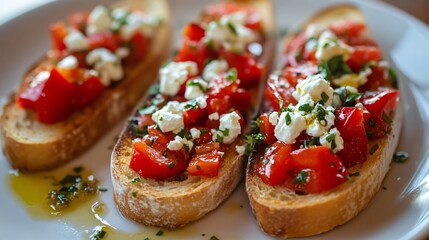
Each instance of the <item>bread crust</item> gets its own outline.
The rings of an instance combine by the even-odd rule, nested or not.
[[[144,178],[128,167],[132,156],[133,148],[132,142],[133,138],[130,126],[126,126],[113,150],[111,161],[111,171],[115,202],[120,212],[126,217],[145,225],[171,229],[180,227],[197,220],[216,208],[231,194],[243,177],[246,164],[246,159],[236,153],[235,146],[244,144],[243,139],[240,137],[228,147],[224,155],[217,177],[198,177],[188,176],[182,181],[167,180],[163,181]],[[247,5],[256,6],[263,16],[263,23],[267,38],[264,44],[264,52],[259,60],[265,64],[267,71],[271,67],[275,45],[273,37],[274,25],[272,13],[272,4],[270,0],[261,0],[247,1],[235,1]],[[262,91],[254,90],[252,94],[252,101],[261,97]],[[132,184],[131,180],[138,177],[142,180]]]
[[[156,77],[160,66],[168,57],[170,53],[170,45],[171,33],[168,7],[166,1],[134,0],[129,0],[117,3],[113,7],[127,6],[131,9],[145,9],[149,12],[160,15],[163,20],[162,24],[151,40],[148,53],[142,63],[124,66],[125,78],[115,85],[106,89],[96,101],[82,110],[75,113],[65,120],[57,123],[48,125],[38,122],[33,111],[20,108],[15,104],[15,94],[11,94],[8,101],[4,107],[1,119],[1,131],[4,142],[3,149],[12,167],[24,172],[35,172],[52,169],[69,161],[81,154],[92,145],[109,129],[126,115],[127,115],[141,96]],[[31,69],[25,76],[41,63],[50,62],[50,58],[46,56]]]
[[[384,177],[389,169],[392,158],[399,140],[403,117],[401,104],[399,102],[392,124],[392,130],[388,136],[378,141],[373,141],[369,143],[371,147],[375,147],[378,143],[378,148],[362,165],[356,166],[348,170],[351,172],[359,172],[359,176],[352,177],[351,180],[330,191],[319,194],[298,195],[292,190],[279,186],[271,186],[263,183],[261,179],[254,174],[255,163],[249,163],[246,172],[246,191],[248,195],[253,212],[261,228],[269,235],[286,238],[291,237],[301,237],[314,235],[325,232],[337,226],[345,223],[354,217],[367,206],[373,197],[379,190]]]
[[[328,231],[337,226],[345,223],[353,218],[368,205],[372,198],[379,190],[382,182],[388,170],[399,139],[403,118],[402,107],[399,101],[394,117],[392,121],[392,131],[384,139],[369,141],[369,149],[375,150],[364,163],[347,170],[352,173],[359,172],[359,176],[354,176],[351,180],[344,183],[332,190],[318,194],[298,195],[292,190],[281,186],[271,186],[264,183],[255,173],[256,162],[250,160],[246,170],[246,191],[254,214],[262,230],[272,236],[285,238],[294,237],[302,237],[314,235]],[[311,24],[317,24],[321,26],[326,26],[341,19],[348,19],[361,22],[365,21],[361,12],[355,7],[351,5],[338,5],[321,11],[311,18],[303,26],[303,30]],[[253,157],[257,160],[257,156],[250,156]]]

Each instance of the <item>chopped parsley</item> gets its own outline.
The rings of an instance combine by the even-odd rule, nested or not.
[[[303,147],[306,148],[310,147],[311,146],[316,146],[320,145],[320,142],[318,137],[314,137],[309,140],[304,140],[303,143]]]
[[[255,133],[253,134],[245,135],[245,140],[246,144],[245,151],[245,155],[247,156],[256,151],[255,148],[256,145],[264,141],[264,135],[261,133]]]
[[[406,161],[409,157],[408,153],[406,152],[400,151],[402,152],[396,152],[393,157],[393,159],[396,163],[397,162],[401,163]]]
[[[161,236],[165,233],[164,232],[163,230],[159,230],[156,234],[156,236]]]
[[[132,192],[132,196],[135,197],[137,196],[137,192],[133,191],[135,192]]]
[[[233,68],[229,70],[226,75],[226,79],[231,82],[233,82],[237,80],[238,74],[236,68]]]
[[[210,237],[210,240],[220,240],[215,236],[214,235]]]
[[[389,75],[390,79],[390,84],[391,82],[392,87],[397,88],[398,88],[398,77],[396,72],[393,68],[389,67],[388,70]]]
[[[321,95],[323,103],[325,103],[329,100],[329,96],[324,92],[323,91]]]
[[[236,28],[232,23],[228,21],[227,24],[227,26],[232,33],[234,33],[234,35],[238,35],[237,29]]]
[[[90,237],[91,240],[96,240],[103,239],[105,236],[107,232],[103,229],[103,227],[99,229],[96,229],[92,235]]]
[[[300,105],[298,108],[298,110],[303,112],[308,113],[312,111],[312,108],[309,103],[307,103]]]
[[[292,181],[292,184],[298,184],[299,188],[301,188],[307,183],[309,179],[309,175],[308,170],[303,169],[305,170],[300,171],[297,175]]]
[[[172,162],[168,164],[169,169],[173,169],[175,167],[175,163]]]
[[[333,133],[329,134],[326,138],[326,142],[327,140],[330,144],[331,142],[331,148],[332,150],[336,149],[337,145],[335,141],[336,133]]]
[[[346,87],[340,87],[334,90],[334,94],[338,96],[340,99],[343,107],[354,107],[356,103],[356,102],[361,96],[361,94],[357,92],[353,92],[349,91]]]
[[[60,211],[69,207],[72,202],[79,199],[84,198],[87,196],[94,195],[98,190],[98,181],[91,175],[86,178],[79,174],[67,174],[64,178],[60,180],[53,183],[54,186],[58,186],[58,189],[53,190],[49,192],[47,197],[50,208],[54,211]],[[76,171],[80,172],[84,169],[76,168],[72,170],[76,173]]]
[[[391,125],[392,123],[392,121],[390,117],[383,111],[382,116],[382,117],[388,125]]]
[[[98,191],[102,192],[106,192],[109,190],[105,188],[98,188]]]
[[[346,175],[346,178],[347,180],[351,180],[353,178],[351,177],[360,176],[360,172],[353,172],[355,173],[350,173]]]
[[[290,112],[287,112],[285,116],[285,122],[288,127],[291,123],[293,121],[291,119]]]
[[[187,101],[186,105],[185,106],[186,109],[189,109],[196,110],[198,107],[199,106],[196,100],[194,99]]]
[[[229,136],[229,129],[227,128],[223,130],[219,130],[221,129],[218,130],[223,134],[223,136],[227,137],[225,136]]]
[[[188,81],[186,84],[186,86],[197,86],[202,92],[206,92],[207,89],[203,86],[202,85],[199,81],[195,80],[191,80],[193,81]]]
[[[340,75],[348,74],[352,73],[352,72],[349,66],[344,62],[343,57],[342,55],[338,55],[333,57],[327,61],[321,61],[321,62],[318,67],[319,74],[321,74],[324,78],[328,80],[332,80],[335,77],[342,76]]]
[[[132,178],[131,183],[136,183],[141,182],[141,179],[138,177],[137,177],[133,179]]]

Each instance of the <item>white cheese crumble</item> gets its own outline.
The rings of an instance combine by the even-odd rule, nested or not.
[[[306,129],[306,122],[305,118],[299,113],[297,112],[293,112],[285,111],[287,112],[282,112],[279,118],[279,120],[274,130],[274,134],[277,139],[288,144],[290,144],[294,143],[296,139],[300,134],[302,131]]]
[[[194,99],[199,97],[203,97],[205,92],[208,90],[208,83],[203,80],[204,79],[199,78],[195,78],[187,82],[184,97],[188,100]]]
[[[33,88],[46,81],[50,76],[50,71],[41,71],[36,75],[34,76],[30,84],[30,88]]]
[[[255,40],[255,36],[252,30],[244,26],[246,15],[244,12],[236,12],[231,14],[222,16],[219,21],[213,21],[209,23],[205,31],[204,41],[213,44],[213,47],[217,49],[221,47],[221,46],[227,50],[240,52],[244,51],[248,44]]]
[[[89,35],[90,35],[102,32],[110,31],[110,28],[112,23],[112,19],[110,16],[109,10],[107,7],[103,6],[98,6],[93,9],[88,18],[88,24],[86,32],[88,36]]]
[[[116,50],[115,54],[121,59],[123,59],[127,57],[127,55],[128,57],[130,53],[130,49],[125,47],[120,47]]]
[[[219,130],[212,129],[211,131],[213,135],[213,141],[218,141],[218,137],[222,138],[222,142],[225,144],[229,144],[233,142],[241,133],[241,126],[239,122],[240,118],[240,117],[236,112],[232,112],[230,113],[221,115],[220,117],[220,121]]]
[[[215,113],[213,113],[208,116],[209,120],[219,120],[219,115],[216,111]]]
[[[164,107],[152,114],[152,120],[158,125],[162,132],[179,131],[184,128],[183,111],[183,106],[184,105],[179,102],[175,101],[170,101]]]
[[[73,69],[78,67],[78,61],[76,57],[72,55],[70,55],[66,57],[62,59],[62,60],[58,62],[57,67],[69,69]]]
[[[293,93],[293,97],[299,101],[301,97],[305,96],[307,94],[316,102],[323,100],[326,107],[332,105],[332,102],[334,90],[330,86],[329,82],[324,79],[321,75],[317,74],[318,75],[309,75],[306,79],[302,80],[297,84],[296,89]]]
[[[89,49],[89,44],[88,40],[81,32],[73,30],[74,31],[69,32],[67,36],[64,39],[64,43],[67,49],[72,52],[84,51]]]
[[[160,25],[160,20],[157,16],[151,15],[140,11],[136,11],[131,13],[126,17],[126,23],[125,25],[121,27],[120,32],[121,37],[126,40],[129,40],[136,32],[140,32],[149,37],[154,35],[154,31],[156,27]]]
[[[122,79],[124,75],[123,69],[119,58],[114,54],[107,49],[103,48],[97,48],[88,53],[86,57],[86,61],[88,65],[94,65],[94,69],[99,73],[100,79],[103,85],[108,86],[110,85],[111,81],[117,81]]]
[[[335,153],[341,151],[344,147],[344,142],[341,136],[339,130],[338,132],[337,128],[333,128],[331,129],[320,137],[320,144],[323,146],[330,148],[334,154]]]
[[[213,81],[218,78],[220,74],[225,73],[228,69],[228,63],[224,60],[213,60],[206,65],[203,71],[203,77],[206,81],[210,82]]]
[[[190,151],[193,147],[193,142],[188,140],[188,139],[180,137],[181,136],[175,136],[175,139],[169,142],[167,146],[168,149],[173,151],[177,151],[181,149],[185,146],[187,146],[187,150]]]
[[[323,61],[321,60],[327,61],[331,59],[331,58],[335,56],[340,55],[343,57],[343,60],[347,60],[349,58],[350,54],[353,50],[354,49],[341,41],[329,30],[324,30],[321,34],[319,38],[316,51],[315,56],[319,61]]]
[[[191,137],[194,139],[200,138],[201,134],[201,131],[199,129],[195,128],[191,128],[190,131]]]
[[[314,137],[319,137],[329,130],[334,124],[335,122],[335,116],[334,112],[335,110],[332,106],[324,107],[320,104],[316,104],[316,105],[311,113],[305,116],[306,124],[307,122],[306,130],[307,134]],[[320,108],[320,110],[326,114],[319,119],[318,116],[321,114],[318,112],[318,108]]]
[[[187,80],[189,76],[193,76],[198,74],[198,68],[196,63],[191,61],[185,62],[171,62],[167,64],[167,65],[160,69],[160,93],[172,96],[176,95],[179,91],[182,84]]]
[[[279,116],[278,112],[272,112],[269,116],[269,121],[271,125],[276,126],[279,118]]]
[[[199,97],[195,98],[195,100],[200,108],[203,109],[207,107],[207,102],[205,97]]]
[[[244,145],[242,146],[238,145],[234,148],[236,148],[236,151],[240,157],[244,155],[245,154],[245,150],[246,146]]]

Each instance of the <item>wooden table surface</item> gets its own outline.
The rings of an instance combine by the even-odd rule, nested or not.
[[[382,0],[401,9],[405,11],[418,18],[427,24],[429,24],[429,0]]]

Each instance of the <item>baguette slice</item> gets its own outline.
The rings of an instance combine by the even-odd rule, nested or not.
[[[235,146],[245,144],[240,136],[232,143],[224,154],[218,176],[213,178],[189,176],[181,181],[166,180],[160,181],[141,177],[129,167],[133,151],[133,137],[129,124],[123,131],[113,151],[111,161],[111,170],[115,202],[121,213],[128,218],[145,225],[172,229],[180,227],[197,220],[216,208],[229,196],[244,176],[245,159],[237,154]],[[273,34],[274,26],[272,15],[272,3],[268,0],[248,0],[235,1],[253,7],[262,14],[266,40],[263,46],[264,50],[259,62],[264,64],[266,70],[269,70],[273,59],[274,45]],[[252,93],[252,101],[261,97],[262,92],[255,89]],[[132,183],[133,178],[141,178],[140,182]]]
[[[113,5],[113,7],[126,7],[130,9],[142,9],[161,17],[162,23],[151,40],[147,55],[141,63],[129,65],[124,65],[125,78],[115,85],[106,89],[96,101],[82,110],[75,113],[65,120],[54,124],[48,125],[38,122],[35,118],[34,112],[20,108],[15,102],[15,94],[11,94],[8,102],[4,107],[1,119],[1,128],[4,141],[4,151],[12,167],[24,172],[35,172],[54,168],[71,160],[82,153],[91,146],[109,129],[129,112],[157,75],[158,69],[170,54],[170,45],[171,33],[168,7],[166,1],[134,0],[126,0]],[[25,74],[24,78],[42,63],[52,61],[46,56]]]
[[[310,236],[325,232],[352,219],[367,206],[373,197],[379,190],[384,177],[389,169],[390,163],[399,140],[402,121],[402,109],[399,102],[392,123],[392,131],[384,139],[369,141],[369,149],[376,151],[369,155],[367,161],[350,169],[349,172],[359,172],[359,175],[331,190],[320,194],[297,195],[294,191],[282,186],[271,186],[264,183],[255,173],[256,162],[250,160],[246,171],[246,189],[254,215],[263,231],[270,235],[285,238]],[[319,13],[308,21],[304,26],[314,23],[326,26],[330,23],[343,19],[350,19],[354,21],[364,21],[362,14],[355,7],[347,5],[334,6]]]

